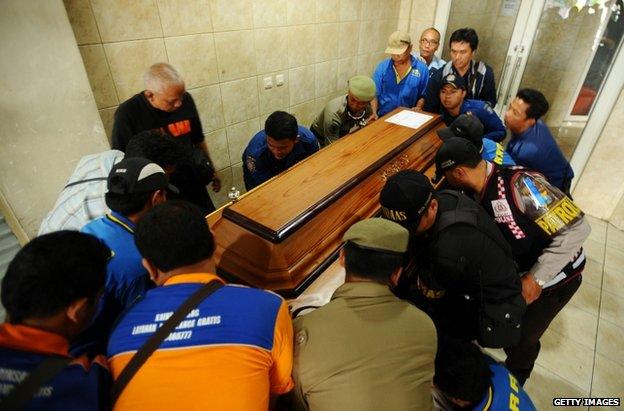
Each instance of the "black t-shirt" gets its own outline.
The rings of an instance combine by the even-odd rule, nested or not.
[[[115,113],[114,124],[112,134],[112,148],[125,152],[126,147],[131,137],[145,130],[160,129],[170,134],[177,139],[182,139],[188,147],[201,143],[204,139],[201,123],[195,104],[190,94],[186,92],[183,94],[181,107],[173,112],[166,112],[152,107],[142,92],[132,97],[120,105]]]

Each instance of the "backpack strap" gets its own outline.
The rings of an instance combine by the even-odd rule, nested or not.
[[[7,411],[17,411],[23,408],[39,391],[43,385],[51,380],[59,374],[73,359],[69,357],[52,356],[46,359],[37,366],[21,383],[14,387],[4,399],[0,403],[0,409]]]
[[[225,285],[217,280],[212,280],[201,287],[189,297],[182,304],[169,318],[139,349],[119,375],[114,384],[112,391],[112,404],[114,405],[123,391],[131,380],[141,367],[153,353],[188,314],[204,300],[216,291]]]

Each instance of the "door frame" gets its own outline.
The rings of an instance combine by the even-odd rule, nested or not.
[[[599,92],[584,129],[580,137],[570,161],[576,177],[572,182],[571,190],[574,189],[606,124],[618,98],[624,87],[624,76],[616,74],[624,72],[624,40],[615,56],[610,69]],[[528,56],[535,37],[541,16],[546,0],[523,0],[518,13],[518,17],[522,17],[520,13],[523,9],[522,4],[530,3],[527,22],[522,34],[522,41],[516,40],[516,33],[522,31],[516,23],[506,58],[514,58],[514,66],[518,65],[518,71],[513,79],[502,79],[510,85],[502,96],[505,100],[512,90],[517,89],[524,73]],[[441,32],[441,45],[445,41],[452,0],[438,0],[434,22],[434,26]],[[523,52],[522,60],[518,63],[519,51]],[[497,104],[499,109],[504,108],[504,102]],[[506,86],[499,79],[499,86]],[[517,51],[512,49],[518,45]],[[505,77],[504,73],[500,76]]]

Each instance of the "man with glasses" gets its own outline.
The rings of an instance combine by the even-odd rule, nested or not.
[[[267,117],[264,130],[259,131],[251,140],[244,151],[242,157],[243,176],[246,190],[250,190],[291,167],[319,150],[319,144],[315,135],[305,127],[298,126],[296,118],[290,114],[282,111],[276,111]]]
[[[440,40],[441,36],[438,30],[432,27],[430,27],[421,34],[419,45],[419,54],[414,54],[414,56],[422,58],[428,66],[430,77],[434,71],[442,67],[446,64],[446,61],[440,58],[435,54],[439,47]]]

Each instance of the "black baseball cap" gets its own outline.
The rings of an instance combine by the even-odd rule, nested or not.
[[[417,227],[433,196],[434,190],[429,179],[421,173],[414,170],[403,170],[389,177],[381,192],[379,200],[381,205],[382,217],[395,222],[401,225],[409,230],[413,230]]]
[[[448,73],[442,80],[441,88],[448,84],[452,85],[454,88],[459,89],[466,90],[466,84],[462,76],[457,75],[453,73]]]
[[[167,189],[177,194],[180,191],[174,186],[169,184],[167,176],[164,170],[155,163],[143,158],[137,157],[124,159],[115,165],[114,165],[108,177],[107,184],[108,192],[115,194],[130,194],[150,192],[162,189]]]
[[[444,141],[450,138],[457,137],[463,138],[468,140],[476,146],[480,150],[482,146],[482,140],[484,131],[484,127],[480,120],[476,116],[468,114],[462,114],[456,118],[448,127],[439,129],[437,131],[438,136]]]
[[[481,160],[482,158],[477,147],[465,138],[454,137],[444,141],[444,142],[438,151],[435,158],[436,170],[434,182],[438,181],[444,176],[444,172],[460,165],[475,161]]]

